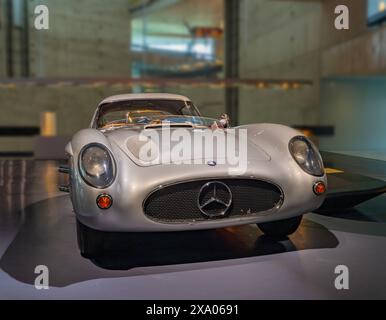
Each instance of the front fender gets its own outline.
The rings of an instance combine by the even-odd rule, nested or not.
[[[66,152],[69,157],[71,171],[70,180],[70,192],[71,198],[75,211],[79,210],[83,203],[82,201],[86,196],[90,192],[96,196],[98,194],[103,191],[98,189],[88,186],[83,180],[78,169],[79,167],[79,155],[82,149],[87,145],[91,143],[97,143],[102,145],[106,147],[114,157],[114,152],[110,142],[101,132],[95,129],[85,129],[81,130],[74,135],[71,141],[66,147]]]
[[[88,144],[93,143],[99,143],[105,146],[111,151],[111,145],[107,138],[99,131],[95,129],[83,129],[76,133],[73,137],[70,143],[66,147],[66,152],[72,156],[77,157],[82,148]]]
[[[240,126],[238,128],[247,130],[248,140],[261,148],[270,155],[271,158],[276,160],[293,161],[292,156],[289,151],[289,142],[293,137],[298,136],[304,136],[300,132],[290,127],[282,125],[276,124],[253,124]]]

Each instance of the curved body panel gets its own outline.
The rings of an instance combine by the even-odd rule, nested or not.
[[[124,232],[175,231],[220,228],[224,227],[281,220],[301,215],[315,210],[321,206],[324,200],[324,195],[316,195],[313,190],[314,185],[319,182],[327,183],[326,176],[318,177],[305,173],[293,158],[288,147],[289,140],[301,134],[290,127],[271,124],[256,124],[236,127],[235,130],[244,129],[247,133],[247,164],[242,174],[232,173],[229,164],[217,162],[210,158],[205,158],[200,164],[149,164],[139,161],[131,144],[138,134],[138,129],[124,128],[106,132],[92,128],[79,131],[73,138],[66,149],[70,159],[71,172],[70,181],[70,192],[75,213],[80,222],[96,230]],[[270,209],[257,212],[250,212],[247,207],[236,214],[213,218],[203,215],[202,218],[158,220],[146,214],[145,201],[158,190],[165,190],[169,186],[178,185],[182,189],[191,182],[195,182],[199,188],[209,182],[228,181],[232,179],[239,181],[259,181],[268,183],[280,191],[280,201],[275,202]],[[114,181],[107,189],[98,189],[87,184],[82,177],[79,168],[79,153],[88,143],[98,143],[104,145],[112,154],[116,167],[116,176]],[[107,210],[102,210],[97,206],[96,199],[102,193],[110,195],[114,204]],[[259,202],[259,194],[250,193],[250,199]],[[112,98],[106,102],[121,98]],[[193,152],[192,159],[197,158]],[[197,188],[197,198],[200,196]],[[237,192],[232,196],[237,198]],[[164,195],[166,200],[168,195]]]

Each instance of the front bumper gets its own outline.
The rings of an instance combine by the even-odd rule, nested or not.
[[[198,221],[186,221],[182,223],[170,223],[162,221],[156,221],[145,215],[143,206],[146,198],[153,192],[166,184],[195,180],[203,180],[203,176],[208,179],[220,179],[225,177],[226,168],[218,166],[215,170],[206,167],[195,170],[193,165],[186,166],[180,165],[173,168],[174,176],[167,175],[167,169],[162,175],[162,169],[158,167],[144,168],[137,168],[138,172],[136,176],[130,175],[129,168],[121,168],[119,177],[113,185],[105,190],[98,190],[84,184],[80,177],[74,176],[72,185],[71,196],[77,219],[84,224],[96,230],[118,232],[160,232],[211,229],[281,220],[311,212],[320,207],[325,199],[325,195],[319,196],[315,195],[313,191],[314,184],[319,181],[326,183],[326,177],[319,178],[311,176],[305,173],[294,163],[292,168],[275,166],[271,161],[261,162],[259,166],[253,166],[253,170],[249,170],[243,177],[235,177],[239,179],[244,178],[269,181],[280,187],[284,195],[284,199],[279,208],[241,217],[226,217],[219,219],[209,219]],[[110,194],[114,200],[113,206],[107,210],[102,210],[97,207],[95,199],[101,193]],[[275,174],[266,174],[270,172]]]

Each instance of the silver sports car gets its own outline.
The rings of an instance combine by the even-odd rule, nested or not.
[[[284,237],[296,231],[304,214],[320,207],[326,196],[326,177],[321,157],[313,143],[297,131],[289,127],[273,124],[253,124],[230,128],[227,114],[218,119],[203,118],[191,101],[183,96],[167,94],[127,94],[107,98],[99,104],[92,119],[90,127],[75,134],[66,148],[69,164],[60,168],[60,172],[69,174],[69,186],[61,186],[61,190],[69,192],[76,216],[79,247],[83,256],[92,257],[101,253],[107,232],[134,232],[179,231],[218,228],[256,223],[265,234],[275,237]]]

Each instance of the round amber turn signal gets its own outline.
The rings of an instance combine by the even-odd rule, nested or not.
[[[325,193],[326,191],[326,184],[325,186],[324,182],[318,182],[314,185],[313,190],[316,195],[321,195]]]
[[[98,196],[96,202],[99,208],[104,210],[109,209],[112,205],[113,201],[111,196],[107,194],[102,194]]]

